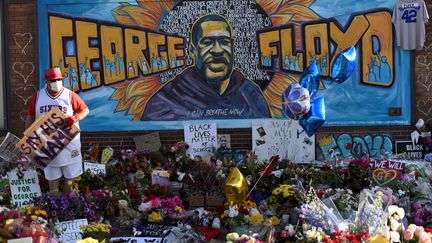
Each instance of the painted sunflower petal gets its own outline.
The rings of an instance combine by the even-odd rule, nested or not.
[[[282,6],[283,5],[287,4],[292,5],[299,5],[308,6],[312,5],[315,1],[316,0],[283,0]]]
[[[294,9],[295,9],[294,15],[292,19],[292,21],[307,21],[316,20],[320,19],[320,16],[312,10],[309,8],[302,5],[289,5]]]
[[[282,0],[256,0],[256,3],[269,15],[271,15],[275,13],[281,5],[281,3],[284,1]]]
[[[272,23],[273,26],[278,26],[287,24],[292,18],[294,16],[291,14],[275,14],[270,16]]]
[[[128,24],[129,25],[136,26],[144,28],[152,29],[156,29],[160,21],[159,17],[153,15],[152,11],[150,11],[140,7],[131,5],[121,6],[113,10],[114,14],[113,15],[117,22],[124,25]]]

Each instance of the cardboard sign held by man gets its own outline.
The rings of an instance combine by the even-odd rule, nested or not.
[[[60,152],[78,135],[80,131],[77,126],[73,125],[69,127],[64,123],[68,116],[64,114],[61,110],[54,106],[51,111],[41,116],[24,132],[24,136],[16,145],[21,151],[39,167],[44,168],[54,159],[55,159]]]

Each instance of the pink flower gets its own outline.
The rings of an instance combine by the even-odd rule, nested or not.
[[[158,208],[161,204],[161,200],[158,198],[156,198],[151,201],[152,205],[152,208]]]
[[[419,236],[419,243],[431,243],[431,238],[427,232],[423,231]]]
[[[409,229],[408,229],[403,232],[403,236],[405,240],[410,240],[412,239],[414,235],[413,231],[412,231]]]
[[[415,236],[420,237],[421,233],[425,232],[424,231],[424,228],[421,226],[417,226],[415,232]]]

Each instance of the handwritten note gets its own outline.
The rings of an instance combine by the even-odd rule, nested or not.
[[[287,159],[294,163],[309,163],[315,161],[315,136],[309,138],[300,126],[297,121],[289,120],[252,120],[252,145],[253,149],[260,160],[269,160],[272,155],[279,155],[281,159]]]
[[[215,148],[217,144],[216,137],[217,139],[217,131],[215,123],[202,123],[198,124],[186,124],[184,127],[184,132],[185,142],[190,146],[188,151],[191,156],[201,156],[205,160],[209,160],[212,155],[213,155]]]
[[[59,110],[56,106],[47,113],[40,117],[24,132],[24,136],[16,145],[23,153],[23,154],[36,163],[37,166],[44,168],[67,146],[74,137],[78,135],[79,129],[74,125],[67,127],[64,121],[68,117]]]

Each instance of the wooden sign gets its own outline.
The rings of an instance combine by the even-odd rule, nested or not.
[[[56,228],[61,232],[60,238],[60,242],[63,243],[74,243],[78,240],[82,240],[82,234],[81,236],[82,231],[80,228],[81,225],[88,225],[88,223],[87,219],[79,219],[75,220],[67,221],[60,222],[56,224]]]
[[[397,141],[395,142],[396,148],[395,153],[397,154],[406,153],[409,159],[422,159],[424,154],[424,148],[423,144],[414,144],[410,141]]]
[[[85,171],[89,170],[91,174],[100,175],[100,174],[105,175],[106,171],[106,165],[104,164],[102,164],[87,162],[85,160],[84,165],[84,171]]]
[[[37,197],[42,195],[39,183],[37,172],[34,170],[19,172],[17,169],[8,172],[9,183],[11,191],[12,197],[12,201],[13,205],[18,206],[18,207],[24,205],[30,204],[33,199]],[[21,172],[22,174],[19,176]]]
[[[402,162],[386,161],[385,160],[381,161],[378,160],[373,162],[373,166],[374,168],[372,174],[372,178],[375,183],[380,186],[383,186],[388,184],[392,182],[399,177],[402,172],[405,165],[406,164]]]
[[[6,136],[0,146],[0,157],[5,160],[8,161],[15,161],[24,154],[15,146],[19,141],[20,139],[16,136],[11,133],[8,132]]]
[[[47,113],[40,117],[24,132],[24,136],[16,145],[23,153],[26,156],[40,167],[45,168],[70,142],[73,138],[79,134],[79,129],[74,125],[70,127],[65,126],[65,119],[68,117],[59,110],[56,106]]]

